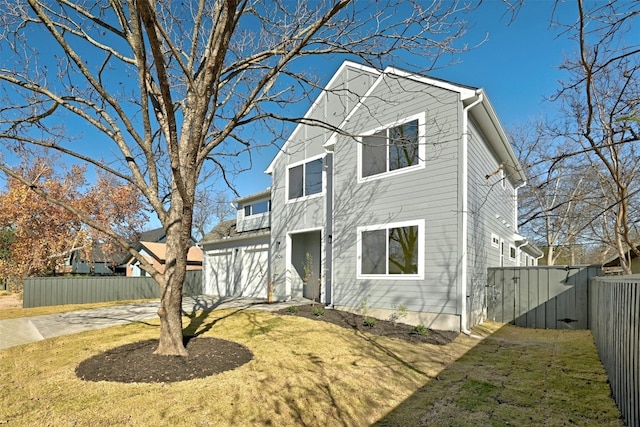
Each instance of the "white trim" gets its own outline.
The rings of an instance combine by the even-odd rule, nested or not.
[[[303,117],[303,119],[309,118],[314,110],[319,105],[323,98],[327,96],[329,89],[343,72],[348,68],[353,68],[363,72],[368,72],[374,74],[378,74],[382,73],[378,70],[364,65],[349,61],[344,61],[330,79],[316,99],[307,111]],[[303,123],[298,123],[296,127],[287,139],[281,148],[268,166],[264,173],[272,175],[276,160],[284,153],[290,141],[294,138],[297,133],[305,124]]]
[[[249,203],[243,204],[241,210],[243,214],[243,219],[248,218],[252,219],[261,217],[269,215],[271,208],[270,204],[271,198],[262,200],[254,201]],[[268,203],[267,204],[267,210],[263,212],[253,214],[253,206],[264,202]],[[252,212],[248,215],[246,215],[245,211],[248,206]]]
[[[288,297],[293,297],[292,278],[294,273],[292,271],[292,236],[312,232],[320,231],[320,263],[319,267],[321,276],[325,265],[326,260],[325,259],[325,229],[322,227],[315,227],[286,231],[285,265],[285,292]],[[321,279],[319,284],[322,290],[326,283],[325,279]],[[326,297],[326,291],[325,294],[323,298]]]
[[[452,83],[423,76],[400,70],[393,67],[387,67],[382,71],[375,69],[369,69],[365,67],[362,69],[374,74],[379,74],[376,80],[348,114],[340,125],[338,125],[338,129],[343,129],[345,125],[349,120],[359,109],[365,102],[381,82],[388,76],[392,78],[405,78],[428,85],[459,93],[462,102],[476,95],[477,89],[456,85]],[[328,139],[324,146],[327,149],[331,149],[336,142],[336,132],[333,132]],[[351,64],[354,66],[358,64]]]
[[[449,82],[432,78],[422,75],[412,73],[393,67],[389,66],[384,69],[384,75],[392,75],[409,79],[432,86],[459,93],[462,101],[475,97],[477,89],[469,87],[462,86]]]
[[[421,169],[424,169],[426,164],[425,160],[426,154],[426,112],[416,114],[400,119],[367,131],[357,138],[358,142],[357,153],[358,183],[366,182],[374,180],[402,174]],[[362,141],[364,137],[374,134],[382,130],[386,130],[409,122],[414,120],[418,120],[418,164],[402,168],[396,169],[365,177],[362,176],[362,168],[363,164],[362,157]],[[387,156],[387,169],[388,167],[389,159]],[[388,149],[387,154],[388,157]]]
[[[515,245],[511,244],[509,244],[509,252],[508,256],[510,261],[516,261],[518,256],[518,251]],[[512,255],[513,252],[513,257]]]
[[[294,163],[291,163],[286,166],[285,181],[285,204],[292,203],[324,196],[326,192],[326,171],[324,163],[324,159],[327,153],[323,153]],[[292,199],[289,198],[289,172],[292,168],[312,162],[318,160],[322,160],[322,182],[321,184],[322,188],[320,192],[309,195],[304,195],[300,197]],[[303,165],[303,180],[305,175],[305,168]],[[304,180],[303,182],[303,194],[304,192]]]
[[[425,249],[425,219],[414,220],[390,223],[370,225],[357,227],[356,236],[357,251],[356,256],[356,279],[413,280],[420,280],[424,279]],[[363,231],[378,230],[388,230],[394,228],[406,227],[407,226],[418,226],[418,274],[362,274],[362,240],[361,236]],[[388,253],[388,245],[386,249]]]

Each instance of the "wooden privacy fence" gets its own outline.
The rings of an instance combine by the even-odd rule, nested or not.
[[[614,398],[628,426],[640,426],[640,275],[613,277],[600,277],[591,279],[590,294],[590,320],[589,325],[599,352],[600,358],[607,372]]]
[[[588,266],[553,266],[488,268],[487,303],[488,318],[503,323],[510,323],[524,327],[548,329],[588,329],[589,323],[588,297],[589,293],[589,278],[600,275],[601,269],[597,264]]]
[[[23,307],[27,308],[43,306],[92,303],[113,301],[147,299],[154,299],[160,297],[159,285],[150,277],[100,276],[72,276],[70,277],[50,277],[28,278],[24,280],[23,297]],[[197,270],[187,271],[182,295],[193,296],[202,295],[202,270]]]

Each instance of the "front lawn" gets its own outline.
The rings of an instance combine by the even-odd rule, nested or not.
[[[184,321],[190,333],[233,341],[248,347],[254,359],[239,368],[206,378],[172,383],[138,383],[86,382],[76,377],[75,370],[79,363],[106,350],[126,344],[158,337],[158,323],[125,325],[47,340],[0,351],[0,424],[16,425],[141,426],[158,425],[187,426],[299,426],[366,426],[379,421],[383,425],[450,425],[451,416],[457,412],[470,416],[467,425],[527,425],[528,418],[534,426],[544,414],[547,425],[621,425],[618,411],[610,397],[608,385],[589,332],[531,331],[492,323],[475,329],[475,333],[491,337],[481,340],[461,335],[448,345],[417,344],[347,329],[321,321],[254,310],[227,309],[202,313]],[[465,417],[454,425],[465,425]]]

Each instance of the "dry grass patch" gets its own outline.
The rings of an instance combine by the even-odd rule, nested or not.
[[[225,426],[248,425],[367,425],[374,422],[413,393],[446,366],[479,341],[463,336],[448,346],[417,345],[355,332],[322,322],[258,311],[229,309],[213,311],[194,320],[197,335],[235,341],[250,348],[255,359],[240,368],[207,378],[167,384],[127,384],[107,382],[85,382],[75,376],[75,367],[84,360],[109,349],[132,342],[158,337],[157,324],[132,324],[53,339],[0,351],[0,363],[5,368],[0,373],[1,391],[0,423],[12,425],[72,425],[89,426],[208,425]]]
[[[558,333],[554,331],[540,331],[538,336],[529,337],[527,330],[506,327],[483,341],[462,335],[449,345],[414,344],[346,329],[323,322],[259,311],[226,309],[202,313],[185,319],[188,334],[232,340],[249,348],[254,355],[253,360],[237,369],[206,378],[173,383],[143,383],[87,382],[77,379],[74,370],[85,359],[118,346],[159,336],[157,322],[120,326],[48,340],[0,351],[0,384],[0,424],[18,425],[139,426],[159,425],[194,426],[296,426],[300,425],[345,426],[365,426],[383,419],[382,425],[504,425],[570,424],[570,419],[578,425],[620,425],[618,412],[608,394],[606,380],[592,343],[585,347],[585,333]],[[501,325],[489,324],[474,331],[486,336],[499,329]],[[575,387],[569,394],[561,395],[566,387]]]

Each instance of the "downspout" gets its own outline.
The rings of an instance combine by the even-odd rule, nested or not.
[[[521,256],[522,248],[530,243],[525,239],[524,243],[520,244],[521,245],[516,246],[517,252],[517,267],[520,267],[521,265]]]
[[[462,149],[462,174],[461,191],[462,195],[461,218],[462,228],[461,245],[462,249],[460,282],[461,280],[461,332],[467,335],[471,335],[471,333],[467,328],[468,323],[467,308],[467,283],[468,257],[467,253],[468,237],[468,139],[469,141],[468,116],[469,110],[483,101],[484,97],[482,92],[479,88],[476,92],[478,99],[467,106],[463,108],[463,114],[462,118],[463,122]]]

